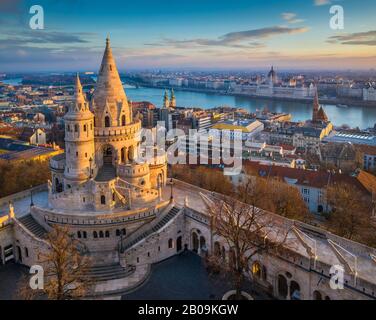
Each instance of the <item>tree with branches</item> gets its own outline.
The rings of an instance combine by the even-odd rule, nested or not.
[[[355,187],[347,183],[342,183],[337,185],[331,185],[326,192],[326,200],[330,210],[328,217],[328,226],[334,233],[342,237],[345,237],[351,240],[362,242],[372,246],[376,246],[375,228],[370,222],[372,211],[372,198],[366,196]]]
[[[70,230],[66,227],[54,226],[51,232],[48,233],[46,240],[49,248],[45,251],[41,250],[38,254],[38,259],[40,264],[44,270],[44,288],[40,290],[31,289],[29,283],[29,277],[26,277],[20,281],[19,286],[18,295],[23,299],[35,299],[47,297],[52,300],[66,300],[84,298],[92,284],[88,272],[91,262],[85,251],[84,246],[72,236]]]
[[[223,264],[219,259],[209,258],[212,262],[217,264],[220,268],[231,271],[233,283],[236,292],[235,299],[242,299],[241,289],[244,282],[244,276],[253,258],[259,255],[267,253],[276,253],[280,248],[286,244],[289,231],[283,224],[282,218],[251,205],[236,200],[230,197],[218,195],[210,198],[202,194],[204,200],[211,217],[211,226],[213,234],[219,238],[224,240],[230,250],[230,258],[228,264]]]

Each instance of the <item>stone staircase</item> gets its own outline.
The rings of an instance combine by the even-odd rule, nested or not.
[[[140,234],[133,238],[129,239],[129,241],[125,240],[123,244],[122,249],[121,251],[124,252],[129,249],[136,244],[150,235],[156,232],[162,228],[179,213],[181,209],[178,208],[174,206],[169,211],[166,215],[151,228],[142,232],[140,232]]]
[[[37,237],[43,239],[45,236],[47,232],[32,216],[31,214],[28,214],[24,216],[19,218],[18,217],[18,221],[27,229],[33,234]]]
[[[114,179],[116,176],[116,172],[115,168],[111,165],[103,165],[98,171],[96,178],[95,176],[95,181],[102,182],[108,181]]]
[[[114,265],[94,266],[90,267],[87,271],[87,277],[91,280],[96,282],[99,281],[105,281],[118,279],[127,277],[135,271],[135,266],[128,266],[127,268],[123,268],[120,264],[112,264]]]

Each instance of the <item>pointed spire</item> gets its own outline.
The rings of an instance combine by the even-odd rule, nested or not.
[[[106,39],[106,46],[102,60],[92,101],[95,106],[95,113],[98,118],[102,118],[102,114],[107,102],[110,106],[110,110],[113,119],[117,119],[121,110],[125,110],[128,119],[129,117],[129,108],[127,99],[118,71],[112,52],[109,35]]]
[[[76,74],[75,83],[74,104],[74,106],[73,107],[75,112],[82,111],[80,110],[84,109],[86,101],[85,100],[85,96],[84,98],[82,86],[79,78],[79,74],[78,73]]]
[[[316,85],[315,87],[315,94],[313,102],[313,114],[312,119],[313,121],[317,121],[318,119],[318,112],[320,108],[319,98],[318,95],[318,90]]]

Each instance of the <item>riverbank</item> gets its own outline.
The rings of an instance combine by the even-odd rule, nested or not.
[[[227,96],[241,97],[245,97],[255,99],[275,101],[297,102],[306,104],[310,104],[313,102],[313,98],[297,98],[278,96],[254,95],[255,94],[239,93],[231,92],[223,90],[219,90],[203,88],[187,88],[176,86],[163,86],[147,84],[138,82],[125,78],[127,83],[135,86],[142,87],[160,89],[173,89],[176,91],[194,92]],[[331,98],[333,99],[325,98],[320,98],[320,103],[324,104],[337,105],[345,105],[355,107],[369,107],[376,108],[376,101],[370,101],[356,100],[341,98]]]

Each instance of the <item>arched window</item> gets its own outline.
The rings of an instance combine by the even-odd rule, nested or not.
[[[286,278],[282,275],[279,275],[278,278],[278,294],[280,298],[285,299],[286,299],[288,291],[288,286]]]
[[[79,131],[79,127],[77,123],[74,127],[75,128],[75,132],[78,132]]]
[[[102,238],[104,237],[104,235],[103,231],[99,231],[99,237]]]
[[[105,127],[110,127],[110,120],[109,116],[106,116],[105,119]]]
[[[115,201],[115,193],[112,193],[112,201]]]
[[[25,256],[28,257],[29,255],[28,249],[26,246],[24,249],[25,252]]]
[[[313,292],[313,299],[316,300],[322,300],[322,296],[320,292],[316,290],[316,291]]]
[[[220,257],[221,255],[221,249],[220,244],[217,240],[214,244],[214,254],[216,257]]]
[[[125,161],[126,152],[126,148],[124,146],[121,150],[121,162],[124,163]]]
[[[121,231],[121,232],[124,236],[126,233],[126,229],[124,227]]]
[[[116,229],[116,236],[120,236],[120,230],[118,229]]]
[[[125,115],[122,115],[121,120],[122,127],[123,126],[127,125],[126,124],[126,119]]]
[[[291,281],[290,286],[291,299],[294,300],[300,300],[300,288],[299,284],[295,281]]]
[[[261,277],[261,266],[259,262],[254,262],[252,266],[252,274],[255,278],[260,279]]]
[[[172,248],[173,246],[173,240],[170,238],[168,241],[168,248]]]
[[[79,231],[77,231],[77,237],[80,238],[81,238],[81,232]]]
[[[87,125],[85,123],[83,127],[84,132],[88,131],[87,130]]]
[[[105,237],[108,238],[110,237],[110,233],[107,229],[105,232]]]
[[[85,231],[83,231],[83,238],[85,238],[86,240],[87,236],[87,232]]]
[[[97,231],[93,231],[93,236],[94,238],[98,238],[98,236]]]
[[[101,195],[101,204],[104,205],[106,204],[106,200],[105,195]]]

